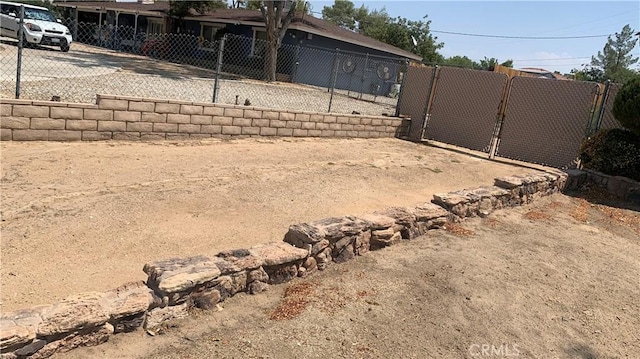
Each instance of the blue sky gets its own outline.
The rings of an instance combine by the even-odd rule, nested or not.
[[[432,30],[480,34],[518,36],[578,36],[612,34],[619,32],[625,24],[630,24],[633,29],[640,32],[640,1],[492,1],[353,1],[357,8],[363,4],[370,9],[381,9],[383,6],[392,17],[399,16],[419,21],[424,15],[428,15]],[[603,49],[607,37],[576,39],[548,40],[499,39],[434,33],[445,44],[441,52],[444,56],[465,55],[474,60],[478,60],[484,57],[495,57],[502,61],[509,59],[514,59],[514,67],[542,67],[552,71],[567,73],[573,68],[580,68],[582,64],[590,62],[590,57]],[[310,1],[313,12],[321,12],[324,6],[331,5],[334,1]],[[640,57],[640,46],[635,46],[634,54]],[[321,18],[321,13],[313,15]],[[634,68],[640,68],[637,63]]]

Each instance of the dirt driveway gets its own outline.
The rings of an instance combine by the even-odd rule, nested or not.
[[[367,140],[279,139],[249,139],[227,141],[136,143],[115,142],[91,143],[1,143],[2,183],[1,303],[3,311],[49,303],[77,292],[111,289],[130,280],[145,279],[142,267],[145,262],[171,257],[203,254],[212,255],[223,249],[243,248],[271,241],[281,241],[290,224],[333,216],[366,213],[389,206],[407,206],[431,200],[433,193],[492,183],[495,176],[532,172],[526,169],[488,161],[448,151],[393,139]]]
[[[640,257],[640,215],[636,212],[598,205],[563,195],[555,195],[517,209],[497,211],[485,219],[471,219],[449,230],[432,231],[427,236],[363,256],[342,265],[332,265],[325,271],[254,296],[240,294],[225,302],[223,311],[200,313],[175,325],[164,335],[146,338],[141,332],[116,336],[102,346],[80,349],[57,358],[144,358],[148,359],[229,358],[558,358],[584,359],[607,358],[636,358],[640,350]],[[281,319],[288,312],[280,310],[284,295],[302,308],[298,317]]]

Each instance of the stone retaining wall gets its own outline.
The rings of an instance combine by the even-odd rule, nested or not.
[[[569,176],[566,188],[569,190],[577,190],[588,184],[594,185],[600,188],[606,189],[609,193],[616,197],[636,204],[640,204],[640,182],[625,177],[608,175],[598,172],[586,169],[584,170],[568,170],[567,172]]]
[[[291,137],[342,137],[363,138],[404,137],[408,128],[408,120],[392,117],[320,113],[315,112],[280,110],[243,106],[102,95],[97,95],[97,105],[58,102],[2,99],[0,106],[0,132],[2,141],[73,141],[190,139],[268,136]]]
[[[132,331],[142,328],[152,335],[159,332],[167,321],[187,317],[191,308],[213,309],[220,302],[240,292],[255,294],[267,290],[270,285],[285,283],[297,277],[304,277],[318,270],[323,270],[332,262],[341,263],[375,250],[418,237],[432,229],[443,228],[448,222],[478,215],[484,216],[496,209],[522,205],[542,196],[558,192],[564,188],[567,175],[534,174],[526,176],[497,177],[495,185],[435,195],[433,201],[407,208],[393,207],[360,216],[332,217],[312,222],[291,225],[283,241],[260,245],[251,248],[223,251],[211,257],[201,256],[168,259],[145,264],[143,268],[148,277],[146,282],[131,282],[105,293],[91,292],[71,296],[56,303],[2,314],[0,318],[0,350],[2,358],[43,358],[81,346],[96,345],[107,341],[112,334]]]

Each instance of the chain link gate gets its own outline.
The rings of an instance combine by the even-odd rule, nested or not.
[[[427,66],[413,64],[408,66],[406,74],[403,80],[401,96],[398,101],[398,106],[397,115],[402,116],[408,116],[411,120],[408,136],[411,140],[417,141],[421,139],[425,119],[435,74],[436,68]]]
[[[505,74],[491,72],[449,67],[437,68],[433,98],[427,117],[425,138],[474,150],[489,153],[491,149],[493,135],[497,117],[499,112],[508,78]]]
[[[514,77],[511,81],[504,119],[500,129],[496,152],[496,156],[549,166],[563,169],[576,167],[578,152],[585,135],[586,128],[592,117],[599,88],[598,84],[589,82],[565,81],[525,77]]]

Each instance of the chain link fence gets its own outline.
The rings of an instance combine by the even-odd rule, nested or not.
[[[278,50],[275,82],[263,82],[268,42],[258,38],[229,34],[219,31],[206,36],[198,36],[190,34],[146,33],[135,27],[78,23],[71,19],[62,21],[74,36],[69,52],[62,52],[58,46],[42,46],[24,42],[24,49],[19,49],[18,40],[4,36],[0,45],[0,62],[2,66],[0,81],[0,92],[3,97],[14,97],[14,93],[19,92],[19,98],[93,103],[97,93],[128,96],[166,98],[199,102],[214,102],[272,108],[325,112],[394,115],[407,60],[307,46],[283,44]],[[22,65],[18,68],[18,54],[22,51]]]
[[[595,110],[594,100],[599,92],[599,85],[593,82],[563,81],[524,77],[516,77],[512,80],[504,119],[500,131],[499,143],[495,155],[503,157],[560,168],[573,168],[577,165],[578,151],[585,136],[585,132]]]
[[[438,68],[435,78],[435,89],[426,124],[426,138],[475,150],[490,153],[496,120],[499,112],[508,78],[505,74],[450,67]]]
[[[599,96],[599,101],[601,106],[598,111],[599,117],[599,129],[614,128],[620,128],[622,127],[618,121],[615,118],[612,111],[613,107],[613,103],[618,93],[622,87],[622,84],[610,83],[605,85],[605,87],[600,97]]]

